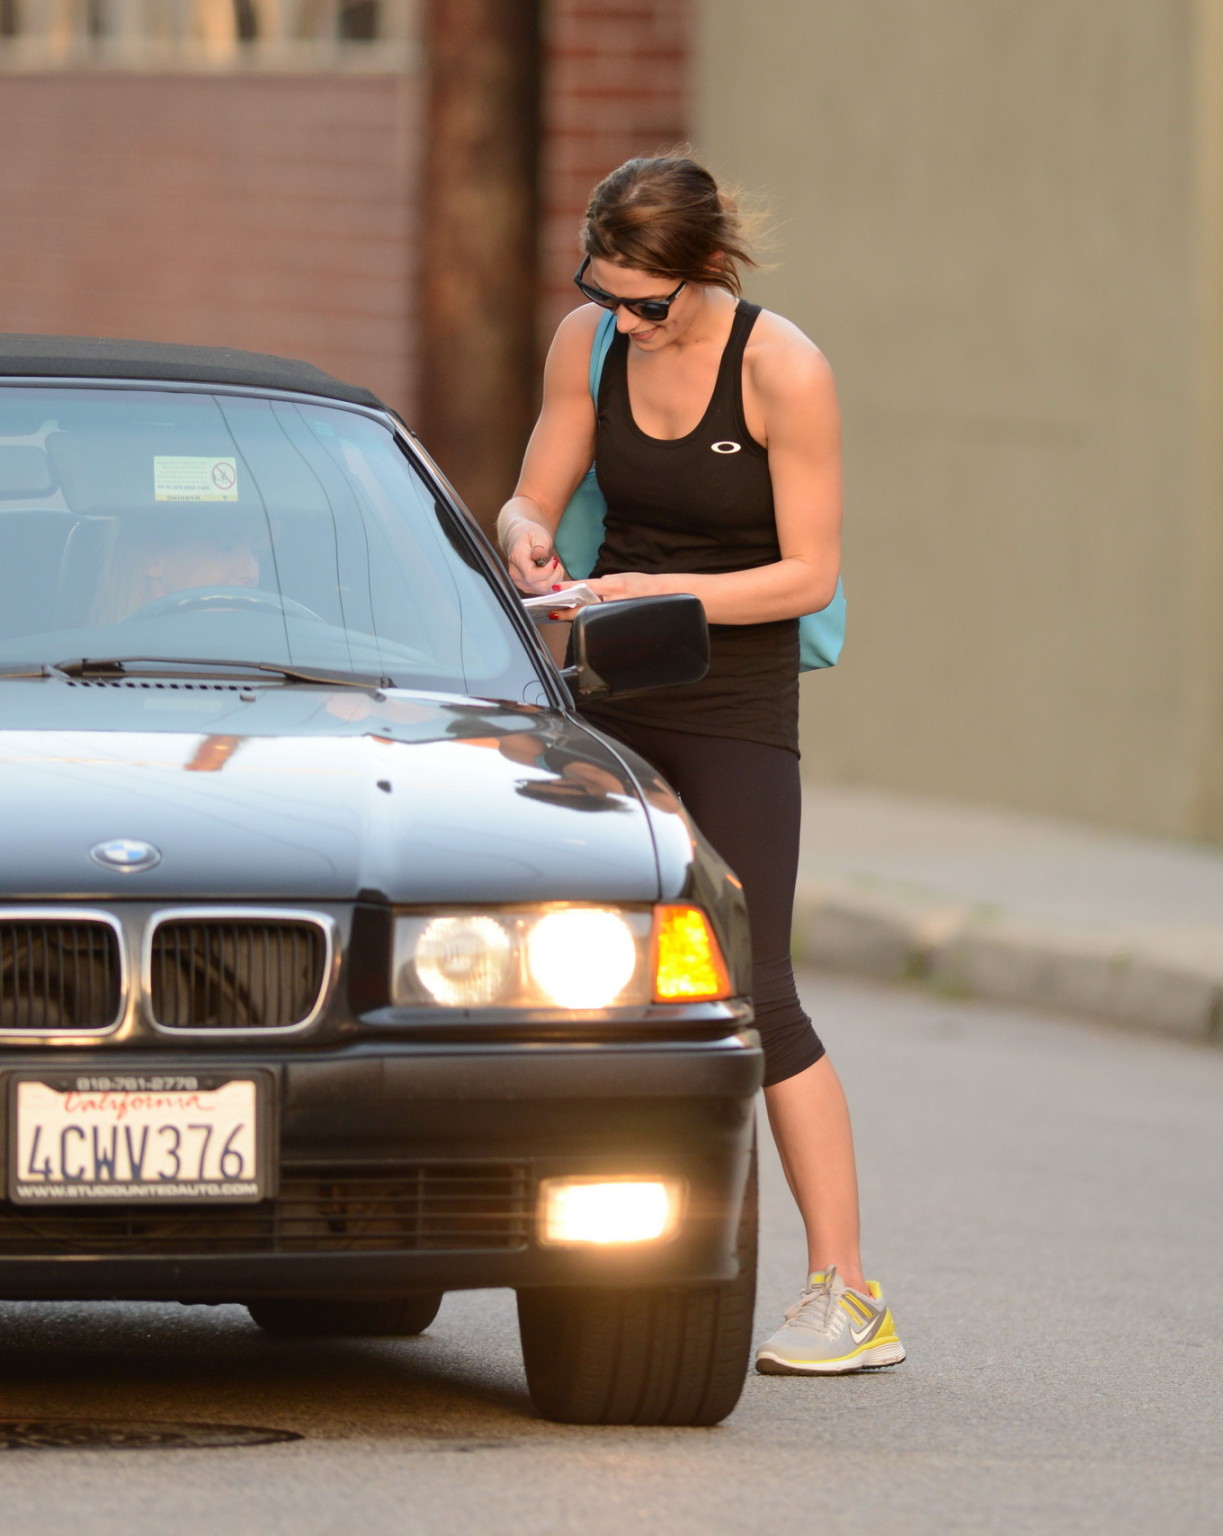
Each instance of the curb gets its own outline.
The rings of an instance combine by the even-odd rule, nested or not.
[[[1076,933],[1019,922],[989,908],[949,904],[920,891],[848,881],[800,882],[795,901],[794,958],[817,967],[892,982],[923,982],[944,993],[1073,1013],[1112,1023],[1199,1042],[1223,1043],[1223,952],[1213,966],[1162,953],[1156,945],[1113,935]]]

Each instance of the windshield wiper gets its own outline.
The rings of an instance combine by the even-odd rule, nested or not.
[[[0,680],[10,679],[45,678],[52,676],[52,668],[45,663],[14,662],[0,664]]]
[[[394,685],[393,680],[384,675],[229,659],[126,656],[121,657],[69,659],[52,664],[54,670],[74,678],[129,676],[133,675],[174,676],[176,668],[206,668],[217,674],[232,673],[235,668],[275,675],[288,682],[348,687],[377,692]],[[15,675],[40,675],[30,670]]]

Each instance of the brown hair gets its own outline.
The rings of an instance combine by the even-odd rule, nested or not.
[[[715,284],[739,295],[742,290],[740,267],[758,265],[747,247],[743,222],[733,197],[720,190],[709,170],[679,153],[630,159],[601,181],[591,195],[580,234],[585,254],[676,280]]]

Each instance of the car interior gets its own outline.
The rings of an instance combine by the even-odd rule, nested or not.
[[[249,655],[251,645],[274,650],[251,659],[337,666],[347,657],[385,655],[396,679],[406,668],[425,685],[514,698],[537,679],[490,589],[489,577],[453,537],[427,483],[415,472],[386,429],[358,413],[255,397],[129,390],[0,390],[0,660],[55,660],[85,654]],[[166,552],[174,553],[175,581],[152,582],[147,573]],[[222,484],[197,481],[211,464]]]

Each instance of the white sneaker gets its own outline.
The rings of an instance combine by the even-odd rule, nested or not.
[[[783,1326],[762,1345],[756,1356],[756,1371],[767,1374],[838,1374],[899,1364],[906,1356],[896,1333],[893,1319],[877,1282],[868,1281],[868,1294],[848,1288],[834,1268],[809,1275],[807,1291],[786,1311]]]

